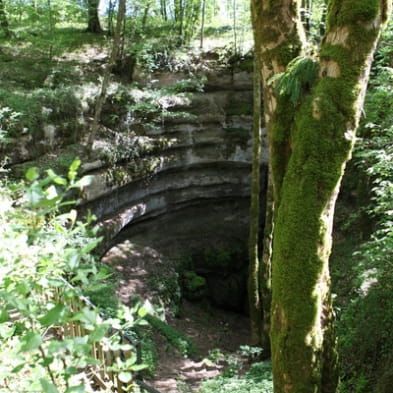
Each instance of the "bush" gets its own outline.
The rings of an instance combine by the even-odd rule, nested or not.
[[[83,223],[76,220],[76,211],[67,209],[72,202],[63,199],[67,192],[87,184],[88,179],[75,180],[80,161],[75,161],[70,167],[67,178],[58,176],[50,169],[42,179],[36,169],[32,168],[26,173],[27,184],[13,184],[3,179],[0,184],[0,306],[0,345],[1,351],[0,379],[10,391],[41,391],[46,393],[62,391],[66,393],[85,391],[87,367],[97,364],[91,353],[92,343],[103,342],[109,350],[126,350],[130,346],[119,344],[119,335],[113,334],[107,338],[105,334],[111,326],[131,327],[140,323],[146,312],[142,307],[132,310],[120,308],[113,320],[103,320],[98,309],[83,302],[84,289],[90,282],[99,282],[106,277],[106,272],[100,271],[98,263],[91,252],[99,242],[95,230],[91,228],[90,221]],[[114,370],[122,381],[130,378],[133,371],[141,368],[132,356],[123,362],[119,359]],[[66,334],[69,323],[77,324],[86,331],[74,337]]]

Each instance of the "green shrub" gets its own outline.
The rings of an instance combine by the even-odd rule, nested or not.
[[[207,282],[205,278],[199,275],[192,271],[185,271],[183,274],[183,285],[184,295],[186,299],[193,300],[200,300],[205,299],[208,293]]]
[[[391,334],[393,323],[393,229],[392,225],[393,207],[393,150],[391,142],[393,135],[393,95],[391,87],[393,80],[393,73],[390,67],[393,51],[391,43],[376,55],[377,60],[373,68],[373,78],[366,99],[365,110],[367,117],[363,120],[359,132],[361,139],[355,149],[354,157],[358,172],[364,172],[371,190],[369,205],[363,208],[373,226],[371,235],[358,246],[351,260],[356,281],[352,297],[343,308],[338,323],[343,389],[348,392],[365,393],[383,391],[384,381],[393,366],[392,354],[393,346],[393,338]],[[391,38],[392,28],[386,35]]]
[[[0,377],[10,391],[40,391],[48,393],[62,391],[66,393],[85,391],[87,377],[83,369],[98,362],[92,358],[91,344],[102,340],[109,350],[131,349],[119,342],[120,336],[113,333],[109,338],[104,337],[110,326],[116,326],[120,329],[132,327],[141,323],[147,311],[139,306],[131,310],[120,306],[112,320],[103,320],[98,309],[86,304],[83,300],[84,289],[92,282],[98,282],[106,277],[106,272],[101,271],[92,252],[99,242],[95,230],[91,228],[91,220],[85,223],[77,221],[77,212],[69,209],[70,201],[64,200],[64,194],[73,189],[80,189],[89,182],[88,178],[76,179],[79,161],[75,161],[69,169],[67,177],[61,177],[49,169],[43,178],[34,167],[26,172],[26,184],[13,184],[3,179],[0,184],[0,291],[0,354],[2,361],[0,365]],[[114,369],[122,380],[132,378],[132,373],[143,367],[132,357],[123,361],[119,359]],[[76,323],[86,330],[86,334],[79,337],[73,337],[65,333],[69,323]]]
[[[180,351],[183,356],[189,356],[193,355],[197,353],[197,349],[194,344],[192,340],[181,332],[177,330],[160,319],[152,315],[148,315],[146,318],[149,324],[155,329],[163,336],[166,338],[168,342]]]

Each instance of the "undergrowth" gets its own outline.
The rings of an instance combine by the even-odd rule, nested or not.
[[[177,330],[160,319],[152,315],[147,315],[146,318],[149,324],[156,330],[164,337],[166,338],[169,343],[179,350],[182,355],[188,357],[197,354],[197,349],[195,345],[191,339],[181,332]]]
[[[251,365],[247,373],[243,376],[232,375],[228,376],[220,376],[208,380],[202,383],[202,386],[198,393],[273,393],[273,386],[271,364],[270,362],[259,362]]]

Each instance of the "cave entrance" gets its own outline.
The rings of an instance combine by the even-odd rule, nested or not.
[[[180,257],[178,265],[182,294],[185,299],[192,301],[208,301],[215,306],[227,310],[246,313],[248,304],[247,299],[248,258],[246,247],[237,247],[233,248],[225,247],[210,247],[202,250],[194,250],[187,253]]]

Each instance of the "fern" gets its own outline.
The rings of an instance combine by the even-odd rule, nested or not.
[[[310,57],[298,56],[289,63],[285,72],[275,75],[270,79],[269,84],[277,82],[274,88],[275,94],[282,96],[289,96],[291,102],[294,104],[298,103],[302,92],[303,91],[311,86],[315,79],[318,69],[318,63]]]

